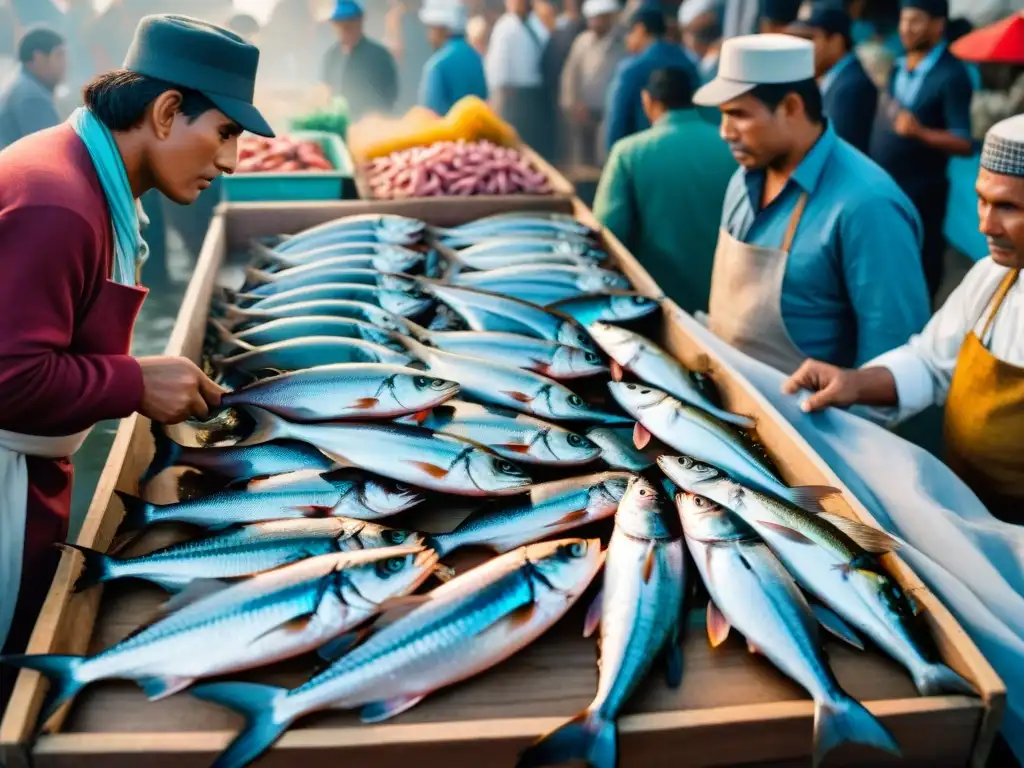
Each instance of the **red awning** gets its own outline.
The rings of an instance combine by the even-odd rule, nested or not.
[[[978,63],[1000,63],[1024,66],[1024,10],[1001,21],[970,33],[961,38],[952,45],[950,50],[954,55],[963,60]]]

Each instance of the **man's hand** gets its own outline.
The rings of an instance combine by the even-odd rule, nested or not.
[[[908,138],[917,138],[921,135],[923,127],[916,117],[908,110],[901,110],[897,115],[894,122],[894,130],[899,135]]]
[[[844,369],[825,363],[809,359],[783,385],[782,390],[784,394],[797,394],[801,389],[815,392],[801,404],[801,408],[806,412],[816,412],[831,406],[845,407],[859,402],[859,391],[857,371]]]
[[[143,374],[144,392],[139,412],[158,423],[173,424],[192,418],[204,419],[209,416],[210,408],[218,406],[225,390],[208,378],[198,366],[188,359],[179,357],[150,357],[138,359]]]

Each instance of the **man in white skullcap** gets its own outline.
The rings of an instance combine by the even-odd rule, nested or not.
[[[785,390],[794,393],[802,388],[816,391],[803,405],[809,411],[860,404],[888,407],[894,423],[904,420],[931,405],[945,405],[945,459],[996,516],[1009,522],[1024,523],[1024,362],[1024,291],[1017,277],[1024,262],[1024,114],[997,123],[986,136],[976,188],[979,199],[980,230],[988,239],[990,256],[977,263],[920,335],[912,336],[907,344],[873,360],[858,370],[845,370],[810,360],[786,383]]]
[[[466,41],[465,32],[468,19],[466,9],[461,0],[425,0],[419,14],[420,19],[427,28],[428,38],[435,52],[424,67],[420,83],[418,103],[442,116],[458,101],[464,97],[474,95],[486,101],[488,93],[482,56]]]

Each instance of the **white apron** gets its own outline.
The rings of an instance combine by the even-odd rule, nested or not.
[[[0,649],[4,645],[12,622],[21,584],[23,552],[27,520],[26,510],[29,481],[26,456],[56,459],[71,456],[80,448],[91,430],[87,430],[73,435],[58,437],[41,437],[0,430]]]
[[[785,326],[781,309],[782,286],[790,249],[807,203],[807,194],[803,193],[797,202],[781,247],[777,249],[742,243],[723,228],[720,234],[714,261],[709,304],[709,329],[733,347],[787,375],[794,372],[808,358],[793,342]]]

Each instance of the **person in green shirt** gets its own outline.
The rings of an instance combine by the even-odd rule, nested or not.
[[[626,245],[667,294],[688,312],[706,311],[723,202],[728,184],[738,165],[716,127],[701,117],[691,103],[692,85],[688,72],[674,67],[653,72],[642,95],[644,109],[653,127],[615,143],[598,186],[594,208],[598,220]]]

